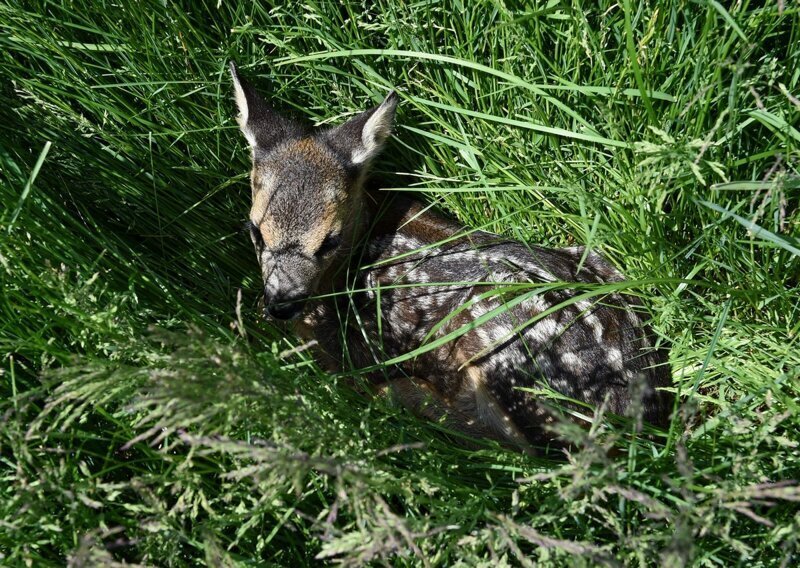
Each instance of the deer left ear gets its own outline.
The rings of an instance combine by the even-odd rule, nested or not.
[[[234,88],[235,99],[239,113],[238,121],[242,132],[252,148],[264,152],[268,152],[275,146],[284,140],[302,135],[302,128],[293,121],[282,116],[273,109],[256,91],[248,82],[241,78],[235,65],[231,60],[229,66]]]
[[[398,100],[397,95],[393,90],[380,105],[358,115],[342,125],[327,132],[325,136],[328,143],[347,157],[354,166],[361,166],[367,163],[381,151],[390,136]]]

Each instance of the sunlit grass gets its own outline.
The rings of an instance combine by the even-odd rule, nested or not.
[[[380,2],[373,6],[310,1],[301,4],[38,2],[0,2],[1,123],[0,152],[0,390],[0,563],[12,565],[142,563],[150,565],[312,564],[318,557],[352,564],[431,565],[791,565],[797,562],[800,401],[800,230],[798,164],[800,141],[800,10],[794,3],[631,3],[511,5],[507,3]],[[334,123],[380,101],[391,88],[401,95],[396,135],[376,168],[383,187],[407,189],[464,224],[545,246],[585,245],[602,253],[632,280],[632,292],[646,299],[659,340],[668,345],[680,406],[668,432],[640,435],[632,423],[609,416],[583,429],[561,426],[565,436],[583,441],[566,459],[525,456],[486,442],[469,449],[441,425],[426,424],[384,401],[369,401],[350,388],[350,376],[322,374],[296,339],[258,319],[259,275],[247,237],[240,231],[248,206],[248,153],[236,127],[226,64],[231,58],[276,106],[310,122]]]

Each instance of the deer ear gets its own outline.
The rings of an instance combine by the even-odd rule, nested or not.
[[[251,147],[263,151],[268,151],[283,140],[297,135],[301,129],[298,125],[276,112],[255,90],[248,82],[241,78],[233,61],[229,65],[234,88],[235,98],[239,113],[237,120],[241,130]]]
[[[382,149],[391,133],[398,100],[397,95],[393,90],[380,105],[358,115],[342,125],[327,132],[326,137],[329,144],[345,156],[353,165],[360,166],[365,164],[375,157]]]

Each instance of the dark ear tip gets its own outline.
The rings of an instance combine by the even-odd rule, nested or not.
[[[395,105],[399,102],[399,97],[396,91],[397,90],[392,89],[386,97],[383,104]]]

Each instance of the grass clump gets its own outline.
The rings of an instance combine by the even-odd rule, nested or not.
[[[799,393],[800,155],[800,9],[793,3],[567,3],[521,6],[499,3],[191,3],[5,2],[0,3],[1,138],[0,143],[0,390],[0,558],[6,564],[295,565],[325,561],[401,565],[792,565],[798,558]],[[484,443],[478,450],[462,450],[451,434],[378,401],[370,403],[318,369],[302,352],[281,358],[295,341],[257,319],[259,277],[241,226],[247,207],[247,153],[235,125],[226,62],[233,58],[276,105],[314,122],[339,120],[397,88],[402,99],[396,139],[377,168],[387,187],[409,188],[466,224],[549,246],[582,244],[601,251],[642,287],[660,336],[669,346],[680,407],[666,435],[644,438],[629,426],[598,420],[565,460],[526,457]]]

